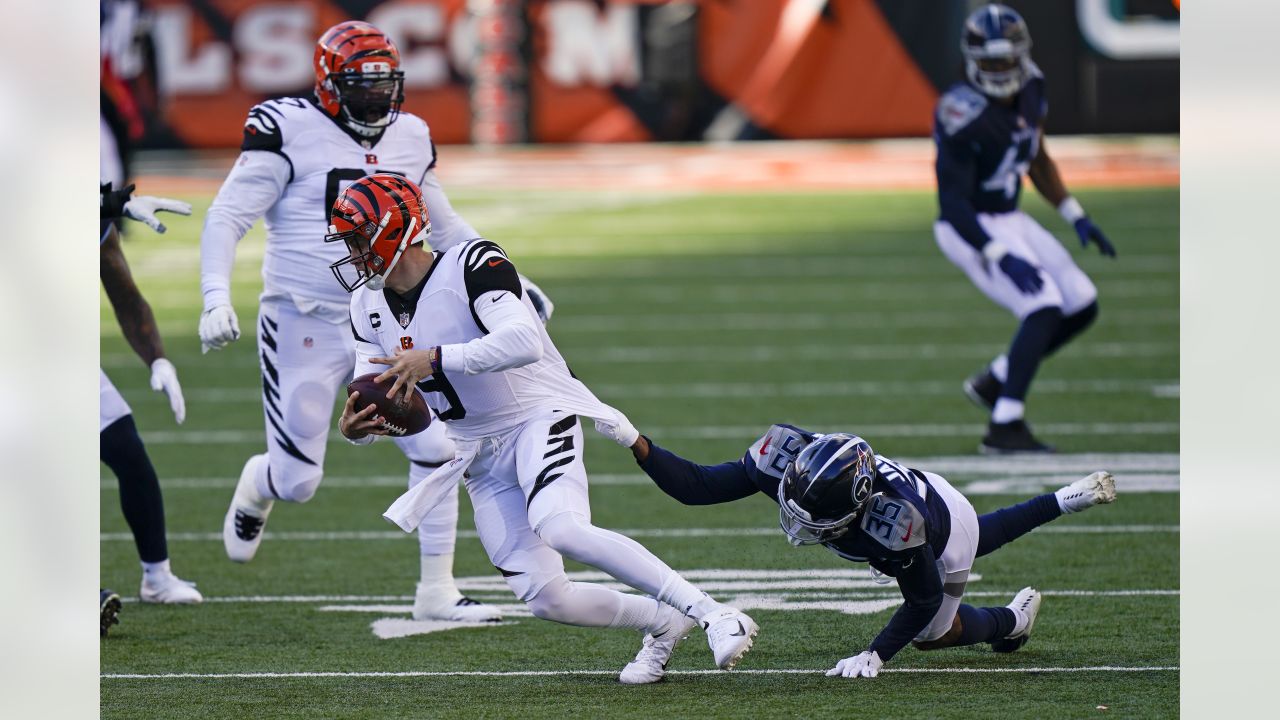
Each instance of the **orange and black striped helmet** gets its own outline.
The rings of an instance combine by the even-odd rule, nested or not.
[[[391,39],[371,24],[359,21],[346,21],[329,28],[318,39],[313,61],[316,78],[315,94],[317,101],[325,111],[362,136],[375,136],[396,120],[404,99],[404,74],[400,67],[400,54]]]
[[[372,290],[380,290],[408,246],[426,241],[430,231],[430,222],[425,201],[419,188],[403,176],[389,173],[379,173],[358,179],[338,196],[330,212],[330,226],[325,242],[345,242],[349,255],[329,267],[342,286],[349,292],[367,283]]]

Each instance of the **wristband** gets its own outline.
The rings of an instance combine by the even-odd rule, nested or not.
[[[442,350],[440,346],[434,346],[430,352],[430,367],[433,375],[442,372]]]
[[[1007,247],[999,240],[992,238],[983,246],[982,251],[983,255],[991,262],[996,263],[1009,252]]]
[[[1073,225],[1079,220],[1085,217],[1086,213],[1080,203],[1073,197],[1069,196],[1058,205],[1057,209],[1059,213],[1067,223]]]
[[[370,433],[359,439],[352,439],[343,435],[346,440],[353,445],[362,446],[372,444],[377,439],[377,435]]]

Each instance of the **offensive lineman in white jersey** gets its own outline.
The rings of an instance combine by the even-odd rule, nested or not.
[[[355,359],[350,337],[348,299],[324,267],[346,255],[342,248],[322,243],[330,208],[343,186],[372,172],[396,172],[423,184],[436,226],[432,243],[441,250],[479,236],[477,232],[453,211],[435,175],[436,151],[424,120],[399,110],[404,97],[399,51],[383,32],[364,22],[343,22],[322,33],[315,52],[315,99],[288,98],[266,101],[249,111],[240,155],[209,210],[201,242],[203,311],[198,332],[205,350],[218,349],[239,337],[238,322],[230,300],[230,280],[236,244],[259,217],[265,217],[268,238],[262,273],[265,287],[260,300],[258,338],[268,450],[247,459],[224,521],[224,545],[230,559],[246,563],[254,557],[274,501],[307,502],[322,480],[325,449],[337,390],[351,377]],[[452,572],[457,512],[457,487],[420,527],[421,576],[413,611],[415,619],[497,621],[499,610],[464,597],[457,589]],[[454,454],[453,444],[439,427],[396,442],[411,462],[408,480],[411,487]]]
[[[707,596],[634,540],[591,524],[580,415],[596,419],[596,428],[626,447],[636,442],[636,429],[617,411],[601,403],[571,372],[538,319],[513,265],[498,245],[484,239],[433,252],[422,245],[434,231],[422,193],[409,181],[397,175],[379,174],[360,179],[341,194],[332,211],[328,241],[345,244],[350,256],[330,266],[342,286],[353,292],[350,320],[358,358],[357,375],[385,370],[379,380],[396,377],[388,397],[421,391],[458,446],[456,459],[397,501],[386,515],[407,531],[430,512],[436,498],[463,476],[474,507],[477,532],[493,564],[536,617],[579,626],[629,628],[647,633],[639,656],[619,676],[625,684],[660,681],[668,657],[677,643],[699,620],[719,668],[731,669],[751,646],[758,629],[750,617]],[[356,392],[348,400],[338,426],[345,437],[361,445],[387,433],[373,403],[356,413]],[[563,561],[565,556],[601,570],[652,597],[627,594],[566,578]]]

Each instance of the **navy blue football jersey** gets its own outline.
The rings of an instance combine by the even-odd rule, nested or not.
[[[925,543],[931,546],[935,557],[941,557],[950,535],[950,513],[941,497],[930,490],[925,474],[878,454],[872,494],[856,528],[823,546],[845,559],[870,563],[889,575],[893,572],[880,566],[882,562],[910,556]],[[760,491],[777,502],[777,489],[787,466],[818,435],[790,425],[775,425],[750,447],[740,461],[747,475]]]
[[[1039,131],[1047,112],[1044,77],[1032,64],[1029,80],[1015,97],[1012,105],[1006,105],[985,95],[968,83],[956,83],[939,100],[935,114],[933,136],[937,150],[936,168],[939,194],[950,193],[954,197],[966,199],[976,213],[1006,213],[1017,209],[1021,191],[1022,179],[1039,149]],[[943,219],[948,220],[946,206],[944,202]]]

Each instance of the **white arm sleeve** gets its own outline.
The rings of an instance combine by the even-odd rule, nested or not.
[[[201,285],[205,309],[230,304],[230,281],[237,243],[260,217],[281,197],[289,181],[291,170],[290,162],[282,155],[261,151],[244,151],[239,157],[222,185],[207,214],[201,238]]]
[[[465,343],[446,345],[441,348],[441,366],[444,371],[469,375],[504,370],[530,364],[542,358],[543,350],[540,332],[533,317],[520,299],[509,291],[495,290],[483,294],[475,300],[474,307],[488,334]]]
[[[428,243],[433,250],[443,252],[460,243],[481,237],[452,207],[434,171],[430,169],[425,173],[421,187],[427,207],[432,230],[428,238]]]

